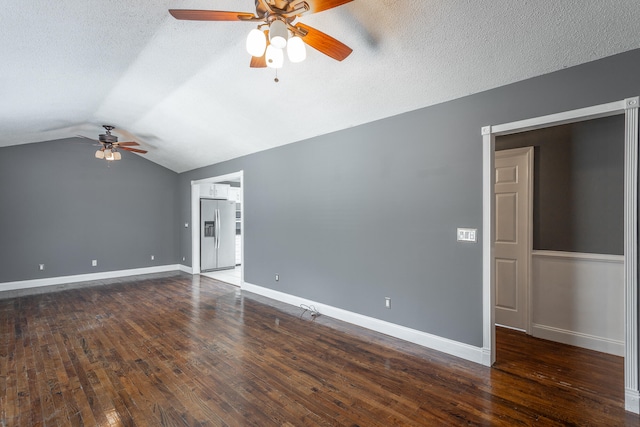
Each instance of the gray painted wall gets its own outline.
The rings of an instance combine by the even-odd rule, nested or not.
[[[92,158],[94,148],[73,140],[0,148],[0,282],[176,263],[184,256],[190,265],[191,229],[182,225],[190,220],[190,181],[244,170],[245,281],[476,346],[482,346],[482,234],[477,244],[455,242],[455,227],[482,228],[482,126],[509,122],[617,100],[640,94],[637,70],[640,65],[640,49],[609,58],[363,125],[177,175],[130,153],[111,167]],[[384,309],[384,296],[392,297],[392,310]],[[45,272],[36,271],[38,262],[47,264]],[[98,258],[100,266],[92,268],[89,260]],[[282,280],[274,282],[274,274],[279,273]]]
[[[623,255],[624,233],[623,213],[624,193],[624,115],[619,115],[600,119],[498,137],[496,141],[496,150],[534,146],[533,249]]]
[[[477,346],[482,346],[482,234],[477,244],[455,242],[455,227],[482,228],[482,141],[480,130],[482,126],[509,122],[618,100],[640,94],[640,80],[636,77],[640,62],[640,49],[594,62],[441,104],[185,173],[180,174],[180,222],[190,221],[189,181],[244,170],[245,281]],[[189,229],[181,229],[179,254],[189,257],[191,242]],[[392,297],[392,310],[384,309],[384,296]],[[274,282],[274,273],[280,273],[280,282]],[[353,108],[363,108],[355,102]]]
[[[69,139],[0,148],[0,283],[4,282],[136,268],[177,263],[178,231],[176,224],[177,174],[131,153],[122,153],[122,160],[109,165],[94,158],[95,147],[85,140]],[[98,259],[98,267],[91,267],[91,259]],[[37,270],[40,263],[45,264],[45,271]]]

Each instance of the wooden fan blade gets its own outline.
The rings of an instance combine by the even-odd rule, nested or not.
[[[353,1],[354,0],[306,0],[310,7],[309,13],[315,13],[323,11],[329,9],[334,8]]]
[[[134,141],[130,141],[132,142],[118,142],[113,145],[116,145],[121,147],[126,146],[139,146],[140,144]]]
[[[304,24],[298,23],[295,28],[302,30],[300,35],[303,41],[311,47],[332,58],[341,61],[348,57],[352,53],[352,49],[336,39],[318,30]],[[301,33],[306,33],[305,36]]]
[[[126,147],[117,147],[120,149],[127,151],[129,151],[144,154],[148,152],[145,150],[138,149]]]
[[[193,10],[173,9],[169,9],[169,13],[175,18],[181,20],[212,21],[245,21],[254,19],[255,17],[252,13],[244,12],[223,11],[205,10]]]
[[[266,55],[264,55],[260,57],[251,57],[250,67],[253,68],[263,68],[267,67],[266,59]]]

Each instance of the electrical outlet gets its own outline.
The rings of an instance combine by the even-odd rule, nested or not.
[[[275,281],[279,281],[279,274],[275,274]]]
[[[43,264],[39,264],[39,270],[41,271],[45,269],[45,265]]]
[[[151,255],[151,260],[154,260],[155,258],[155,256],[153,255]]]
[[[96,265],[97,267],[97,260],[93,259],[95,260],[92,260],[91,265],[95,267]]]
[[[187,222],[184,223],[184,228],[189,228],[189,223]]]
[[[389,297],[385,297],[385,308],[390,309],[391,307],[391,298]]]
[[[186,261],[186,257],[183,256],[182,259],[183,262]]]

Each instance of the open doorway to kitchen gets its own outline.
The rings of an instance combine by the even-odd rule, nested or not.
[[[244,275],[244,217],[243,170],[234,173],[191,181],[191,212],[192,234],[192,274],[202,274],[215,279],[238,286],[242,286]],[[232,241],[233,248],[229,249],[233,252],[232,259],[221,268],[203,263],[202,257],[208,249],[207,245],[203,248],[203,244],[210,240],[216,240],[216,231],[220,232],[221,215],[213,215],[204,225],[202,215],[203,202],[207,203],[218,200],[233,206],[233,212],[229,220],[233,222],[233,237]],[[221,245],[217,243],[213,245],[218,249]]]

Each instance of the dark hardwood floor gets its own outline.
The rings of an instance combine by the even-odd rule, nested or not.
[[[603,426],[640,425],[640,417],[624,411],[622,358],[535,339],[507,330],[498,330],[498,363],[491,369],[322,316],[314,319],[298,308],[278,303],[204,277],[176,274],[163,277],[125,279],[57,292],[0,299],[0,426],[295,426],[338,425],[342,426],[551,425]]]

